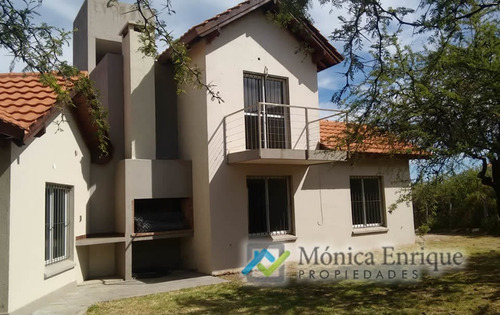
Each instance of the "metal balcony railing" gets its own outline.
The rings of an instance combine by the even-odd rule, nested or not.
[[[321,138],[320,131],[320,121],[327,119],[347,122],[347,113],[339,110],[327,109],[281,104],[267,103],[261,102],[251,106],[247,107],[225,116],[224,123],[225,152],[228,154],[249,150],[272,149],[311,150],[317,150]]]

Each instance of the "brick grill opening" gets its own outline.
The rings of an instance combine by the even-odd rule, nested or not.
[[[140,233],[159,232],[179,230],[190,228],[183,207],[187,200],[186,198],[159,198],[155,199],[134,199],[134,233]]]

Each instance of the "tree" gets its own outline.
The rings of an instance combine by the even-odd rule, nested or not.
[[[131,10],[138,11],[143,20],[138,21],[143,27],[140,39],[142,44],[139,50],[146,56],[152,57],[156,59],[159,55],[157,44],[159,42],[164,44],[170,51],[170,58],[174,67],[174,78],[178,87],[177,93],[185,92],[180,88],[186,84],[205,89],[212,99],[221,103],[223,100],[219,92],[215,89],[215,85],[204,82],[201,71],[198,67],[191,65],[191,60],[185,45],[173,37],[167,27],[165,20],[161,18],[161,15],[168,15],[175,14],[172,5],[171,0],[162,0],[162,6],[158,9],[154,6],[152,0],[134,0]],[[107,0],[108,7],[115,5],[120,1],[117,0]]]
[[[454,40],[441,39],[436,43],[439,48],[415,53],[408,47],[402,47],[394,43],[395,53],[386,55],[383,65],[374,67],[365,83],[377,88],[356,89],[353,94],[356,98],[350,104],[350,109],[358,113],[362,123],[374,126],[383,132],[398,135],[399,140],[408,142],[431,153],[431,155],[424,165],[430,170],[442,171],[445,166],[451,167],[465,157],[479,160],[483,163],[479,175],[483,183],[494,188],[498,199],[500,194],[500,44],[498,22],[478,15],[460,26],[469,33]],[[492,164],[492,176],[486,174],[487,164]],[[497,211],[500,213],[500,202]]]
[[[440,229],[471,229],[481,227],[486,231],[492,233],[500,233],[498,222],[493,219],[496,214],[496,209],[494,196],[495,194],[492,188],[481,184],[481,180],[477,176],[478,168],[473,168],[464,171],[456,175],[446,177],[439,180],[433,180],[419,183],[414,186],[412,196],[415,218],[415,223],[417,230]]]
[[[349,18],[341,17],[342,26],[331,34],[331,40],[344,42],[344,54],[346,58],[345,85],[332,97],[332,101],[347,108],[350,114],[350,122],[354,121],[345,137],[351,141],[387,134],[397,136],[395,143],[406,143],[430,153],[427,160],[419,162],[421,178],[433,173],[454,172],[457,166],[467,158],[480,161],[482,166],[478,174],[483,184],[493,187],[496,194],[498,215],[500,215],[500,36],[499,21],[500,1],[474,0],[421,0],[418,9],[420,16],[411,21],[408,17],[417,13],[414,9],[402,7],[396,8],[384,7],[382,0],[319,0],[323,4],[330,4],[334,8],[343,7],[349,11]],[[427,36],[427,44],[415,52],[409,45],[402,45],[403,36]],[[312,2],[290,1],[281,4],[294,7],[288,11],[298,12]],[[486,171],[489,163],[493,168],[490,176]]]
[[[317,0],[324,5],[331,5],[333,11],[342,7],[348,11],[350,16],[341,18],[342,26],[330,34],[333,41],[342,42],[346,59],[345,84],[331,99],[349,110],[352,124],[347,136],[347,141],[358,141],[363,138],[390,133],[397,137],[396,143],[405,142],[431,153],[428,159],[420,163],[422,174],[451,170],[466,157],[482,161],[482,168],[478,175],[484,184],[494,188],[498,201],[500,194],[500,167],[499,42],[498,14],[500,9],[500,0],[421,0],[417,9],[403,7],[393,8],[385,6],[382,0]],[[74,84],[74,76],[82,77],[77,86],[94,103],[95,121],[100,127],[103,144],[107,126],[104,113],[98,103],[97,93],[89,80],[76,69],[59,60],[63,45],[67,43],[69,34],[46,25],[34,25],[32,21],[41,0],[23,0],[24,7],[20,7],[20,1],[0,0],[0,45],[9,49],[16,59],[25,62],[27,71],[38,71],[42,73],[42,79],[58,93],[63,103],[71,104],[67,86],[60,86],[51,71],[56,70],[68,85]],[[175,78],[179,84],[190,83],[206,89],[213,98],[222,101],[214,86],[203,81],[199,69],[191,66],[186,48],[171,36],[164,21],[160,17],[160,13],[173,14],[171,0],[162,0],[160,9],[156,10],[151,0],[135,0],[134,5],[143,17],[143,52],[150,56],[157,57],[156,42],[160,41],[171,47],[171,58],[175,68]],[[277,1],[280,9],[270,16],[285,27],[297,27],[296,19],[308,18],[307,9],[313,0]],[[428,36],[428,46],[416,52],[401,43],[401,36],[408,36],[408,28],[413,35]],[[487,164],[492,164],[491,176],[486,172]],[[109,0],[109,6],[118,0]],[[500,202],[496,203],[500,215]],[[369,53],[364,52],[368,45]]]
[[[13,56],[11,67],[11,71],[16,62],[21,62],[25,65],[23,72],[40,72],[40,80],[56,92],[58,103],[61,108],[68,106],[74,106],[71,93],[79,93],[87,98],[94,125],[96,126],[102,154],[108,154],[109,139],[107,137],[109,126],[106,119],[107,113],[99,101],[99,93],[88,76],[61,59],[64,45],[68,45],[72,32],[56,28],[45,23],[38,24],[34,23],[38,8],[43,4],[43,0],[0,0],[0,47],[6,48]],[[131,9],[139,12],[143,18],[140,22],[143,26],[143,32],[140,38],[142,42],[141,50],[146,56],[157,57],[158,53],[156,43],[160,41],[169,46],[172,52],[171,57],[175,70],[175,78],[179,86],[190,84],[206,89],[212,97],[222,103],[222,98],[212,85],[203,82],[201,72],[197,67],[192,66],[185,46],[173,38],[168,30],[164,21],[159,17],[162,12],[169,14],[175,13],[172,9],[170,0],[164,0],[160,10],[155,9],[150,0],[136,0],[132,5]],[[114,5],[118,0],[108,0],[108,6]]]
[[[44,23],[38,25],[33,22],[38,8],[42,4],[42,0],[26,0],[20,1],[0,0],[0,47],[6,48],[13,55],[10,70],[14,68],[15,62],[20,61],[25,64],[23,71],[28,72],[39,72],[41,82],[54,90],[57,96],[58,105],[62,108],[69,106],[74,106],[70,91],[83,95],[88,101],[90,114],[96,127],[100,150],[103,155],[108,155],[109,140],[106,135],[109,128],[106,118],[107,113],[99,101],[99,94],[89,77],[61,59],[63,46],[69,43],[71,33],[48,25]]]

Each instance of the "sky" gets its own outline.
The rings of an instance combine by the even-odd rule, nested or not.
[[[176,13],[167,17],[167,25],[175,37],[179,37],[192,26],[197,24],[237,4],[243,0],[172,0],[172,6]],[[50,25],[67,30],[71,30],[73,21],[84,0],[43,0],[42,5],[38,10],[37,22],[45,22]],[[330,108],[334,107],[330,100],[335,90],[341,87],[343,83],[342,73],[345,69],[341,64],[318,73],[319,100],[321,108]],[[340,23],[337,17],[346,13],[327,5],[321,6],[316,0],[309,12],[313,19],[315,25],[326,38]],[[5,50],[0,49],[0,72],[8,72],[12,57],[7,54]],[[65,46],[63,58],[72,62],[72,46]],[[399,0],[383,0],[385,5],[394,7],[402,5]],[[418,44],[418,39],[411,36],[405,36],[409,40],[408,44]],[[418,0],[407,0],[403,5],[410,6]],[[332,43],[342,53],[342,43]],[[13,71],[22,71],[22,65],[17,65]],[[155,0],[154,4],[159,5],[163,0]],[[131,0],[121,0],[121,2],[131,2]]]

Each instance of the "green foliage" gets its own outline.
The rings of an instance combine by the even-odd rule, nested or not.
[[[312,23],[312,19],[307,10],[311,8],[311,4],[309,0],[291,0],[289,1],[277,1],[276,3],[277,7],[267,12],[267,18],[281,28],[289,30],[294,33],[305,37],[309,36],[304,26],[304,20]],[[305,59],[306,58],[314,53],[314,49],[305,41],[300,41],[300,45],[294,53],[302,53]]]
[[[188,54],[188,49],[183,43],[173,37],[169,31],[166,23],[159,15],[164,12],[168,15],[175,14],[170,0],[163,1],[163,6],[159,10],[155,8],[152,0],[135,0],[131,9],[137,11],[141,15],[142,19],[136,22],[143,28],[139,38],[141,42],[141,46],[138,50],[146,56],[152,57],[156,59],[159,56],[157,44],[160,43],[168,47],[169,56],[174,68],[174,78],[177,84],[177,94],[185,93],[184,86],[193,86],[201,89],[205,89],[212,99],[218,101],[219,103],[223,102],[220,92],[215,89],[215,85],[211,83],[205,83],[202,71],[196,65],[192,65],[191,59]],[[118,0],[108,0],[107,7],[118,4]]]
[[[477,175],[479,171],[478,169],[470,169],[459,174],[442,178],[434,178],[433,180],[424,182],[414,185],[412,192],[415,221],[417,228],[417,232],[425,233],[432,229],[436,230],[443,229],[448,229],[481,228],[486,231],[494,233],[499,231],[495,231],[495,227],[494,223],[498,220],[496,213],[496,207],[495,194],[494,190],[490,187],[483,185]]]
[[[480,176],[483,184],[493,187],[497,197],[500,197],[500,31],[499,24],[500,0],[421,0],[418,8],[388,7],[380,0],[319,0],[323,5],[330,4],[333,12],[340,7],[347,10],[348,15],[340,18],[342,26],[331,33],[331,40],[343,43],[346,65],[344,86],[332,96],[332,101],[338,103],[349,111],[349,120],[358,126],[349,130],[348,140],[354,142],[382,134],[391,134],[398,137],[394,144],[405,143],[430,153],[427,160],[418,162],[419,172],[423,177],[452,172],[466,158],[480,160],[483,166]],[[401,44],[414,34],[427,39],[427,44],[413,50],[409,45]],[[486,164],[492,164],[492,172],[487,175]],[[500,213],[500,201],[496,212]]]
[[[55,28],[44,23],[38,25],[33,23],[34,17],[38,15],[37,10],[43,1],[33,0],[16,1],[6,0],[0,0],[0,47],[4,47],[14,55],[11,64],[11,71],[18,60],[26,65],[23,71],[28,72],[40,72],[40,82],[56,91],[58,105],[63,109],[68,106],[76,106],[73,102],[73,96],[79,94],[83,95],[90,105],[90,113],[97,132],[101,154],[108,155],[109,140],[107,136],[109,126],[106,119],[107,113],[101,104],[98,97],[99,93],[87,75],[81,72],[76,68],[61,60],[64,45],[69,45],[71,32]]]
[[[26,63],[25,71],[36,71],[45,73],[54,70],[59,65],[59,58],[62,54],[62,47],[69,43],[71,33],[48,25],[44,23],[38,25],[33,23],[34,17],[39,14],[35,11],[41,6],[41,1],[35,0],[11,1],[13,0],[0,0],[0,46],[5,48],[14,55],[11,64],[11,72],[17,60]]]
[[[312,19],[308,12],[311,6],[310,0],[290,0],[288,1],[278,1],[278,9],[273,14],[273,20],[278,24],[285,28],[289,27],[296,18],[304,18],[312,21]]]

